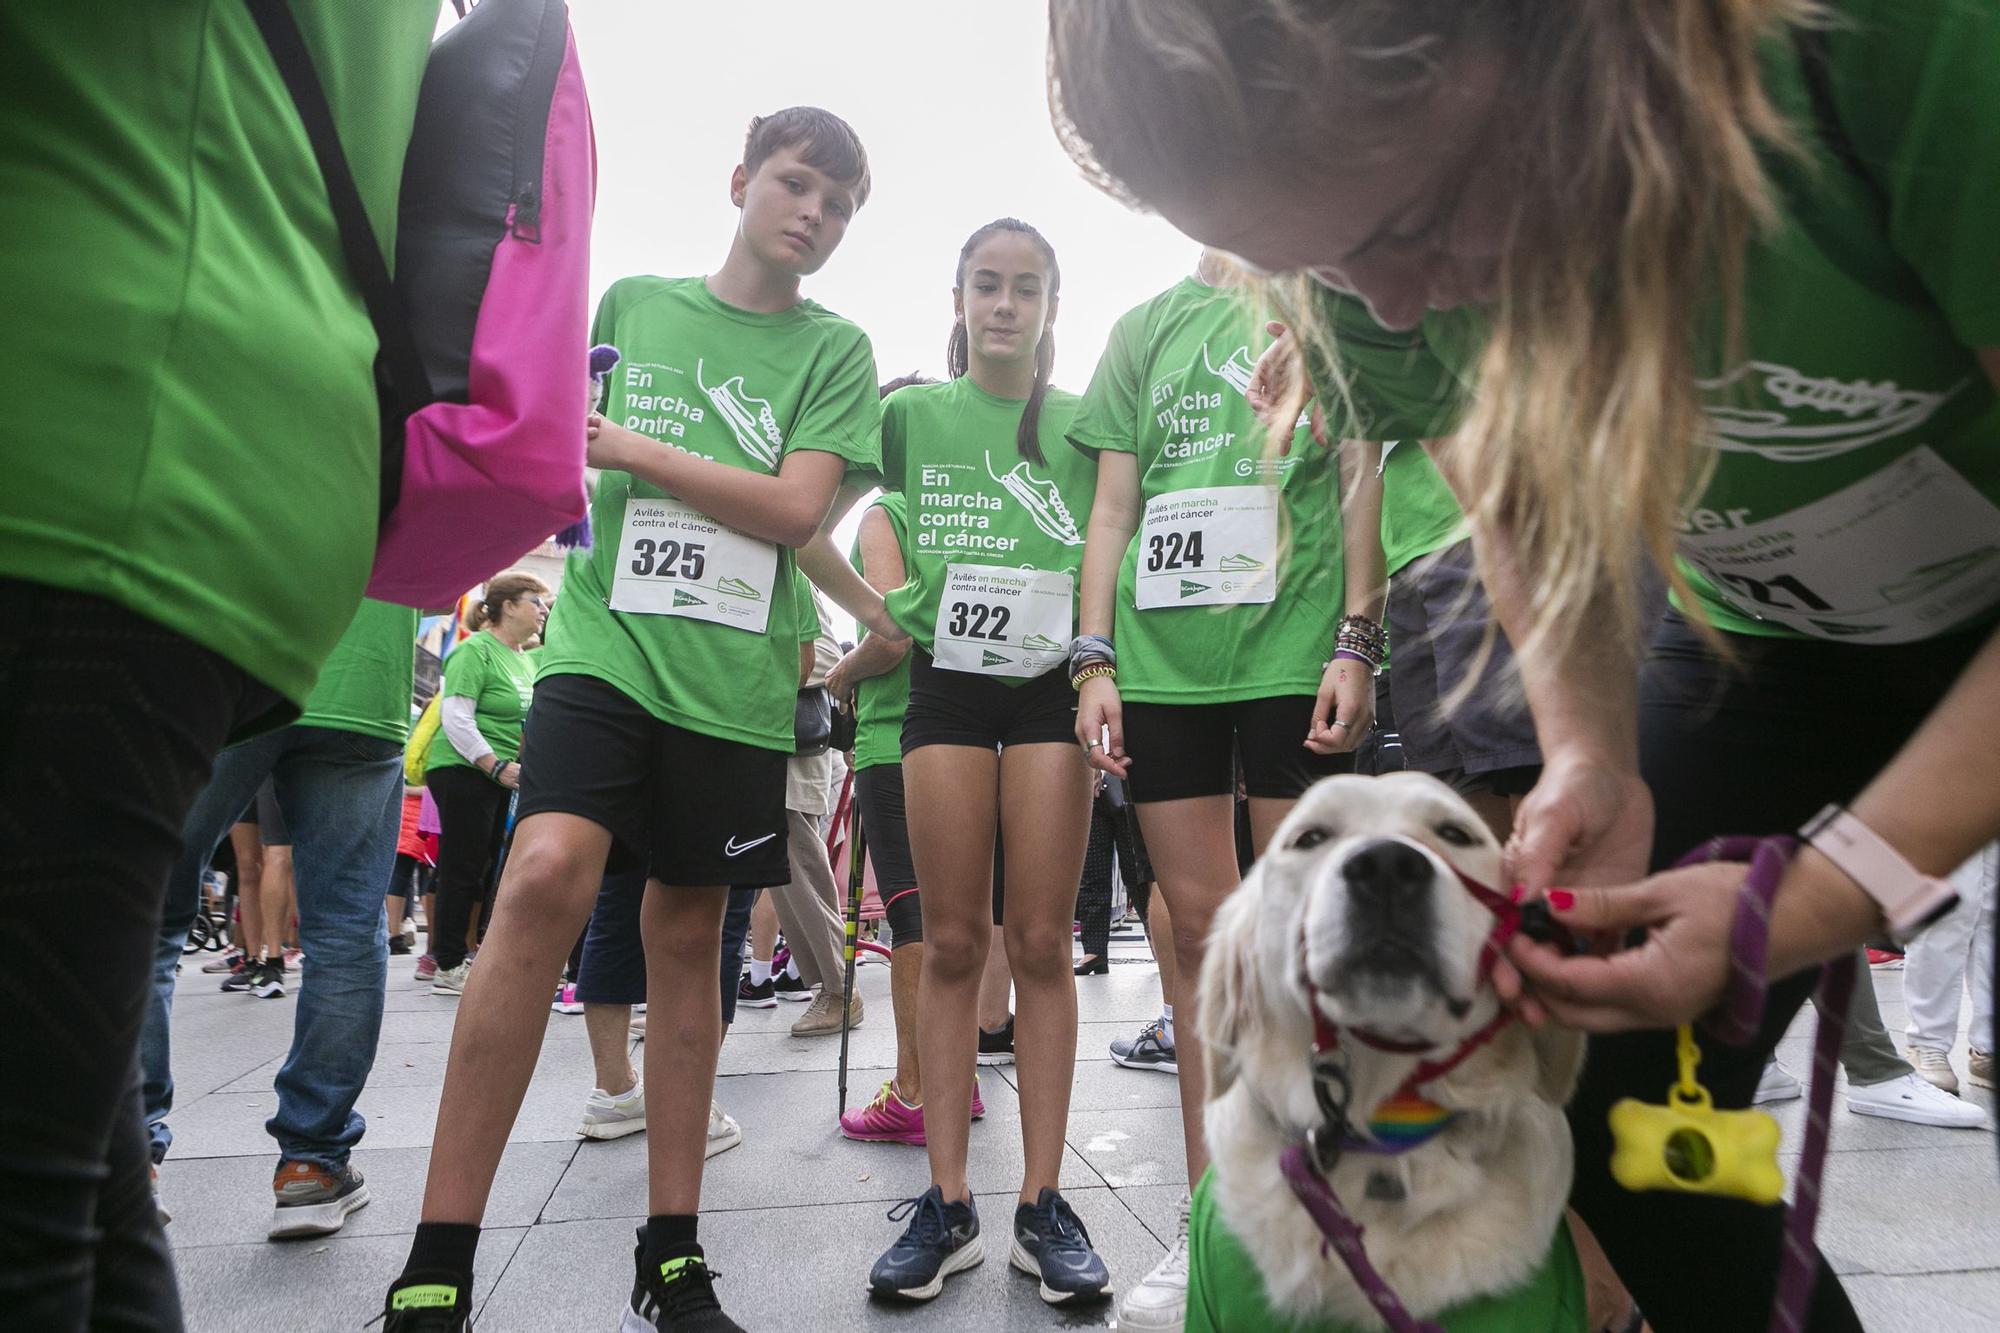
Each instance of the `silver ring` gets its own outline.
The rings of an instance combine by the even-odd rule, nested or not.
[[[1085,742],[1087,751],[1098,749],[1101,743],[1098,739],[1090,739]]]
[[[1350,729],[1350,723],[1336,719],[1330,722],[1329,726],[1345,729]]]

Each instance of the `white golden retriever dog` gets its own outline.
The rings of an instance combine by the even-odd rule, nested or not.
[[[1276,832],[1268,850],[1217,916],[1200,982],[1200,1028],[1207,1059],[1206,1127],[1219,1215],[1256,1261],[1272,1308],[1295,1319],[1337,1319],[1379,1328],[1376,1314],[1337,1257],[1322,1254],[1322,1235],[1280,1173],[1279,1155],[1321,1121],[1309,1059],[1314,1037],[1306,976],[1326,1017],[1340,1028],[1351,1088],[1349,1124],[1362,1127],[1424,1059],[1445,1060],[1496,1016],[1498,1004],[1479,962],[1497,918],[1462,886],[1453,868],[1490,887],[1500,882],[1501,848],[1468,804],[1427,774],[1400,773],[1374,778],[1336,776],[1312,786]],[[1561,1108],[1573,1089],[1582,1058],[1582,1039],[1572,1032],[1510,1024],[1421,1094],[1460,1115],[1437,1137],[1399,1156],[1345,1153],[1328,1178],[1333,1190],[1365,1232],[1369,1258],[1415,1317],[1424,1318],[1522,1284],[1542,1263],[1562,1217],[1571,1181],[1573,1148]],[[1428,1045],[1425,1054],[1388,1054],[1351,1037],[1355,1028],[1392,1043]]]

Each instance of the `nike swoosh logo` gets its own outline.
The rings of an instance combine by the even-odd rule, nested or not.
[[[725,844],[725,855],[732,858],[774,839],[777,835],[773,832],[747,842],[739,843],[733,835]]]

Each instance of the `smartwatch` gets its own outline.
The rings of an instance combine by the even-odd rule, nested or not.
[[[1960,898],[1947,880],[1923,874],[1894,848],[1848,810],[1836,803],[1827,806],[1800,830],[1800,838],[1831,861],[1880,907],[1893,937],[1904,941],[1956,906]]]

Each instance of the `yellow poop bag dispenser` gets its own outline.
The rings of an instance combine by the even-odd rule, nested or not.
[[[1784,1182],[1776,1157],[1781,1134],[1776,1119],[1759,1110],[1715,1110],[1709,1090],[1695,1078],[1701,1054],[1689,1025],[1680,1025],[1677,1036],[1678,1080],[1669,1090],[1665,1106],[1624,1098],[1608,1113],[1614,1144],[1610,1168],[1614,1179],[1628,1191],[1665,1190],[1734,1198],[1768,1206],[1781,1200]]]

